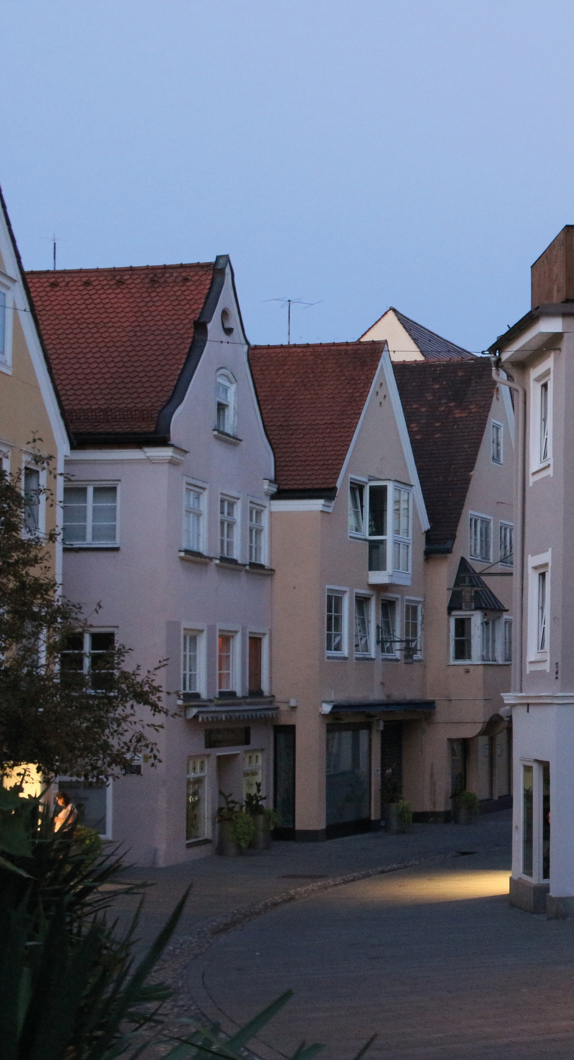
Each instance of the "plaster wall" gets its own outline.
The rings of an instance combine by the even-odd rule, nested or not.
[[[400,322],[393,309],[389,309],[361,338],[361,341],[387,341],[392,361],[424,360],[424,357],[414,341]]]

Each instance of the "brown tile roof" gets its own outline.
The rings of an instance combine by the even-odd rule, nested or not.
[[[275,453],[276,473],[280,493],[306,491],[316,492],[334,490],[351,441],[384,349],[384,342],[357,342],[351,343],[267,346],[252,346],[249,357],[266,432]]]
[[[398,319],[426,359],[432,361],[441,361],[457,359],[469,360],[474,359],[474,355],[409,318],[394,307],[390,307]]]
[[[475,358],[471,361],[427,362],[419,361],[395,363],[393,367],[403,407],[431,528],[427,532],[427,547],[429,551],[448,551],[454,542],[469,486],[490,411],[495,387],[488,358]]]
[[[71,429],[77,435],[154,434],[159,413],[172,394],[191,347],[196,322],[204,306],[214,275],[214,263],[28,272],[27,277],[52,369]]]

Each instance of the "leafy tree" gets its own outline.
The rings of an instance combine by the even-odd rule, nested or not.
[[[167,714],[157,676],[164,663],[147,672],[126,666],[128,649],[105,640],[87,673],[84,664],[83,635],[88,626],[79,606],[63,598],[53,577],[52,560],[57,533],[40,534],[34,527],[34,510],[39,496],[24,496],[20,478],[0,471],[0,773],[33,762],[47,779],[66,774],[91,780],[116,774],[140,754],[153,764],[159,760],[154,736],[162,727],[161,716]],[[44,492],[47,505],[54,505],[53,493],[47,488]]]

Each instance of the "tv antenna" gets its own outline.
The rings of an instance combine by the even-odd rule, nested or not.
[[[48,240],[52,243],[53,255],[52,253],[53,261],[53,270],[56,271],[57,265],[57,238],[56,234],[53,234],[52,237],[40,237],[43,239]]]
[[[282,298],[274,298],[262,300],[266,302],[272,301],[281,302],[281,308],[287,307],[288,311],[287,317],[288,321],[288,344],[290,344],[291,326],[291,305],[299,305],[304,308],[308,308],[315,305],[320,304],[321,300],[311,303],[303,301],[301,298],[292,299],[287,297]]]

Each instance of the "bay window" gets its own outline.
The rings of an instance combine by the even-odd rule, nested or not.
[[[368,579],[370,584],[411,584],[412,512],[412,492],[410,487],[391,482],[370,482],[366,488],[366,522],[369,545],[369,575]]]

